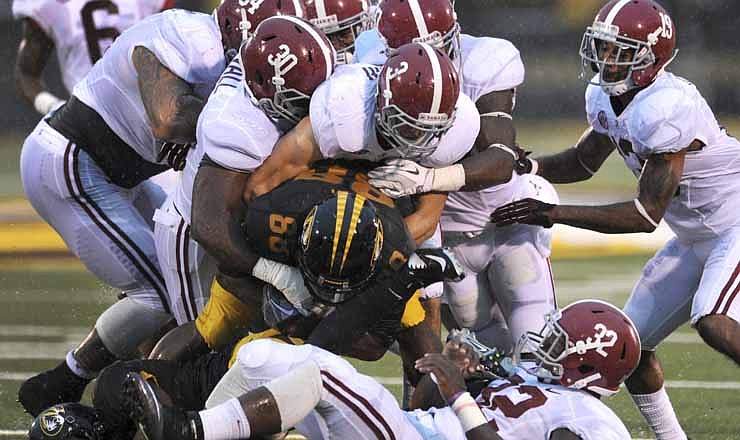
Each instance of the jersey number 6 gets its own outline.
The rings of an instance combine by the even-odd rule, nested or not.
[[[93,16],[94,12],[98,10],[104,10],[109,14],[119,14],[118,6],[110,0],[94,0],[85,4],[81,11],[81,18],[87,44],[89,56],[93,64],[102,57],[99,41],[103,39],[109,39],[113,40],[121,34],[116,28],[112,27],[96,28]]]

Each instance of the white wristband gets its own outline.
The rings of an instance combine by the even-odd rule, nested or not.
[[[654,221],[647,211],[644,207],[639,200],[640,199],[635,198],[634,201],[637,210],[640,214],[643,217],[651,224],[656,228],[658,227],[658,223]]]
[[[515,152],[509,147],[503,144],[497,143],[498,144],[493,144],[488,147],[490,148],[494,147],[500,149],[512,155],[515,161],[519,159],[518,154]]]
[[[468,391],[462,394],[450,405],[460,422],[464,432],[467,432],[488,422],[477,404]]]
[[[465,186],[465,171],[463,165],[459,164],[436,169],[435,168],[431,191],[441,191],[443,192],[456,191]]]
[[[48,92],[44,91],[36,95],[34,99],[34,107],[37,111],[43,115],[46,115],[50,111],[57,105],[64,101]]]
[[[538,161],[534,160],[536,159],[528,158],[532,166],[532,168],[530,172],[530,174],[536,175],[538,171],[539,167]]]

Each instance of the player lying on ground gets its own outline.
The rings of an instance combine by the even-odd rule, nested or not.
[[[598,398],[613,395],[638,363],[640,351],[639,337],[629,318],[616,308],[605,302],[586,300],[552,312],[545,319],[546,325],[540,333],[528,333],[518,344],[517,353],[528,345],[537,361],[519,361],[513,375],[506,378],[491,376],[463,340],[450,340],[442,354],[430,354],[416,361],[417,368],[428,375],[417,390],[414,400],[419,409],[409,412],[402,412],[392,395],[373,378],[361,374],[340,357],[309,345],[298,346],[262,339],[241,346],[235,354],[234,363],[212,392],[205,411],[188,412],[167,403],[168,397],[163,388],[171,386],[169,378],[121,371],[106,377],[126,378],[124,397],[118,397],[117,406],[123,402],[150,440],[242,439],[279,433],[294,427],[309,438],[376,439],[475,439],[622,440],[631,438],[623,423]],[[81,416],[66,423],[60,418],[54,426],[57,433],[80,428],[89,433],[92,440],[103,438],[91,428],[97,423],[98,432],[106,429],[99,414],[85,413],[76,407],[69,408]],[[65,406],[52,408],[34,422],[31,440],[52,439],[41,431],[47,417],[51,418],[65,410]],[[225,368],[214,363],[210,368]]]
[[[429,354],[417,361],[416,366],[422,373],[431,373],[418,388],[415,401],[422,408],[411,412],[401,411],[394,397],[373,378],[361,374],[340,357],[309,345],[295,346],[264,340],[252,342],[239,349],[236,362],[213,391],[205,411],[187,413],[164,403],[157,393],[156,380],[147,381],[141,375],[130,374],[124,394],[131,399],[129,408],[150,440],[241,439],[283,432],[294,427],[309,438],[376,439],[524,439],[628,439],[630,435],[619,419],[597,397],[615,394],[621,383],[638,364],[640,349],[639,337],[629,318],[616,308],[600,301],[580,301],[560,311],[551,312],[546,319],[546,325],[541,333],[528,333],[519,344],[518,352],[526,346],[535,354],[536,362],[521,361],[511,378],[488,377],[475,384],[466,384],[465,379],[478,370],[478,363],[466,345],[454,340],[448,343],[443,354]],[[468,385],[480,392],[475,400],[467,390]]]
[[[596,72],[586,90],[586,112],[590,127],[574,147],[560,153],[522,162],[523,171],[534,172],[555,183],[570,183],[589,179],[616,148],[638,181],[638,197],[631,201],[601,206],[563,206],[525,199],[497,209],[490,218],[500,226],[518,222],[549,227],[557,223],[608,233],[652,232],[663,218],[676,235],[648,262],[625,307],[625,311],[636,324],[643,342],[642,360],[634,375],[626,383],[637,405],[660,440],[681,440],[687,437],[679,424],[664,387],[663,373],[655,353],[656,347],[675,330],[688,321],[708,345],[740,364],[740,300],[736,286],[740,269],[740,226],[737,208],[740,198],[740,143],[720,126],[707,102],[692,83],[665,70],[676,54],[676,34],[672,19],[662,6],[651,0],[615,0],[606,4],[585,32],[581,49],[584,71],[592,69]]]
[[[164,190],[147,179],[171,167],[157,154],[162,140],[188,145],[195,140],[195,123],[204,101],[226,65],[228,52],[237,48],[243,32],[235,25],[240,19],[238,0],[227,0],[217,8],[217,21],[212,15],[179,10],[172,10],[150,16],[122,33],[90,71],[75,87],[71,99],[42,120],[25,140],[21,155],[21,175],[26,196],[40,216],[60,234],[71,251],[104,283],[120,290],[125,296],[100,316],[89,336],[55,369],[30,378],[19,389],[19,401],[29,413],[36,414],[51,403],[78,400],[88,382],[104,367],[116,359],[127,359],[138,356],[138,344],[155,335],[170,320],[165,286],[157,260],[152,233],[153,210],[164,202]]]

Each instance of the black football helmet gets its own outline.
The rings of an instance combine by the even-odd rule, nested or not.
[[[51,407],[43,411],[34,421],[29,432],[29,440],[105,440],[104,429],[97,413],[93,408],[76,403],[63,403]]]
[[[375,275],[377,263],[379,259],[383,242],[383,227],[373,204],[362,195],[345,191],[338,191],[336,195],[313,207],[304,222],[301,237],[301,249],[298,256],[299,264],[310,292],[321,301],[331,304],[338,304],[348,300]]]

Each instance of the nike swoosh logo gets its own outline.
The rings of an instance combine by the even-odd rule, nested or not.
[[[447,260],[444,258],[432,255],[426,255],[426,257],[433,260],[438,262],[442,268],[442,271],[445,271],[447,263]]]
[[[415,169],[408,169],[405,171],[409,174],[415,175],[419,175],[420,174],[418,170],[418,169],[413,168]]]

